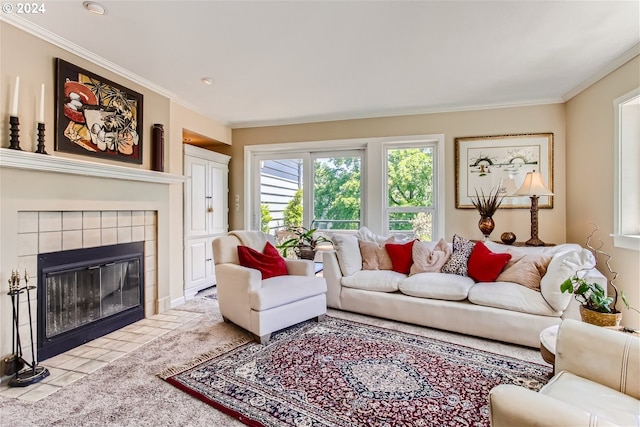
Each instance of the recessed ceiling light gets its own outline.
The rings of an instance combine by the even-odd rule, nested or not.
[[[99,15],[103,15],[107,12],[106,11],[105,7],[100,4],[96,2],[90,1],[86,1],[82,3],[86,10],[95,14]]]
[[[208,77],[205,77],[201,79],[202,83],[208,85],[212,85],[213,83],[213,79]]]

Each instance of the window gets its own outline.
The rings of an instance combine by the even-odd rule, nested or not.
[[[356,230],[360,228],[362,209],[361,173],[363,156],[361,150],[345,150],[328,152],[306,152],[260,155],[255,158],[260,163],[259,189],[256,193],[259,199],[260,222],[259,228],[266,233],[275,234],[280,230],[301,226],[329,230]]]
[[[640,250],[640,171],[637,166],[640,162],[640,88],[623,95],[614,101],[615,131],[615,164],[614,168],[615,186],[614,221],[614,246],[630,249]]]
[[[418,238],[425,241],[431,241],[433,237],[433,223],[435,218],[434,175],[434,156],[435,146],[431,145],[418,146],[408,145],[388,145],[385,151],[386,167],[386,208],[385,220],[387,233],[408,232],[413,233]]]
[[[291,217],[301,220],[304,227],[353,233],[364,225],[377,234],[399,233],[416,234],[423,240],[437,240],[444,237],[445,198],[444,193],[444,134],[369,138],[251,145],[245,147],[245,198],[247,209],[244,213],[244,224],[247,229],[261,229],[273,234],[285,228]]]

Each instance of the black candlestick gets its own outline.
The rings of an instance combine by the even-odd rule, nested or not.
[[[19,143],[19,120],[17,116],[10,116],[10,144],[9,149],[21,150]]]
[[[45,124],[43,123],[38,123],[37,125],[38,131],[38,135],[37,139],[38,141],[37,148],[35,152],[37,153],[44,154],[48,154],[45,150],[45,140],[44,136],[45,132]]]

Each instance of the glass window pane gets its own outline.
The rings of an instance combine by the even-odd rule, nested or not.
[[[290,226],[302,226],[302,198],[303,164],[302,159],[296,158],[286,159],[264,160],[260,162],[260,227],[263,232],[273,234]]]
[[[433,167],[433,147],[423,147],[421,148],[395,148],[387,150],[388,192],[388,207],[432,207],[434,201],[433,194],[434,190]]]
[[[334,157],[316,158],[313,165],[314,171],[314,185],[313,200],[314,212],[312,228],[324,229],[356,230],[360,228],[361,206],[361,158],[357,156],[349,156],[347,157]]]

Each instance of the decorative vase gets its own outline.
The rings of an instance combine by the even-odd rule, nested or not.
[[[495,228],[495,224],[491,216],[481,216],[481,218],[478,224],[478,226],[480,230],[484,236],[485,240],[488,240],[491,233],[494,229]]]
[[[501,240],[504,244],[509,245],[513,244],[516,240],[516,235],[512,232],[505,232],[501,234]]]
[[[315,256],[315,251],[312,247],[308,246],[298,246],[295,251],[296,251],[297,256],[301,259],[312,260],[314,260]]]
[[[602,313],[598,312],[588,309],[583,306],[580,306],[579,309],[582,321],[588,323],[598,326],[619,326],[622,318],[622,313]]]

